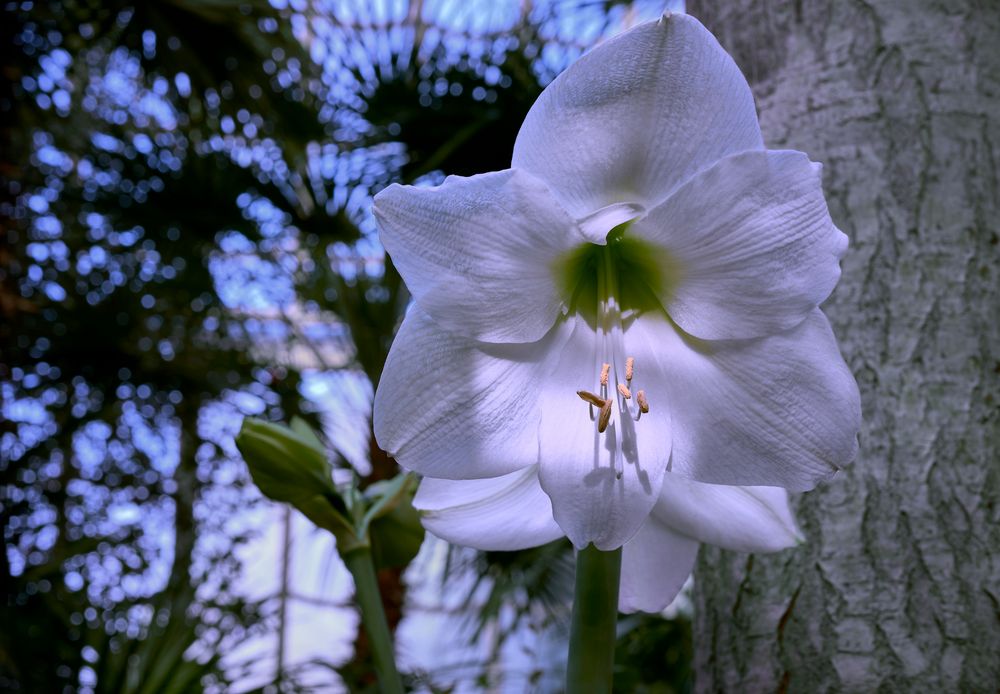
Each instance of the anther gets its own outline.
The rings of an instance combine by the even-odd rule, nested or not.
[[[619,383],[617,386],[618,391],[626,400],[631,399],[632,396],[630,390],[623,384]]]
[[[644,390],[640,389],[636,395],[636,399],[641,413],[649,413],[649,405],[647,400],[646,395]]]
[[[629,382],[632,380],[634,372],[634,363],[635,361],[633,357],[628,357],[626,360],[625,369],[625,373],[626,381]]]
[[[598,432],[603,433],[606,429],[610,421],[612,401],[610,399],[605,401],[600,410],[598,421]]]
[[[577,391],[577,395],[586,402],[600,408],[604,406],[606,402],[604,399],[588,391],[581,390]]]
[[[603,387],[608,385],[609,376],[610,364],[606,363],[603,363],[602,366],[600,378],[600,383]]]

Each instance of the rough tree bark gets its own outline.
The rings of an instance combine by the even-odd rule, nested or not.
[[[807,544],[776,556],[748,556],[703,549],[695,577],[696,690],[700,692],[898,692],[995,692],[1000,684],[1000,417],[1000,290],[998,286],[1000,211],[1000,4],[993,0],[801,0],[797,2],[715,2],[688,3],[688,10],[707,24],[745,71],[754,89],[768,147],[801,149],[825,164],[824,183],[834,219],[851,239],[840,285],[825,307],[861,388],[864,417],[859,460],[830,483],[796,500]]]

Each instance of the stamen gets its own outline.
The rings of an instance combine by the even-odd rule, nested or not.
[[[632,396],[630,390],[623,384],[619,383],[617,387],[618,391],[626,400],[631,399]]]
[[[600,378],[600,383],[603,387],[608,385],[610,365],[609,363],[603,363]]]
[[[598,432],[603,433],[606,429],[610,421],[612,400],[608,399],[604,403],[601,408],[598,420]]]
[[[604,406],[606,401],[602,398],[588,391],[581,390],[576,392],[580,398],[592,405],[600,408]]]
[[[625,370],[625,376],[627,382],[631,382],[634,372],[634,363],[635,361],[633,357],[629,357],[626,359]]]
[[[640,389],[636,395],[636,399],[641,413],[649,413],[649,405],[647,400],[646,395],[644,390]]]

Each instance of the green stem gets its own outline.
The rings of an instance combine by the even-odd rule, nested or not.
[[[387,624],[370,549],[366,547],[360,547],[347,553],[343,558],[355,581],[356,598],[361,610],[362,622],[370,640],[375,667],[380,686],[380,691],[386,694],[402,694],[403,688],[395,663],[394,656],[393,640]]]
[[[577,553],[575,588],[567,669],[567,692],[572,694],[585,693],[611,693],[616,635],[616,624],[622,549],[603,552],[591,545]]]

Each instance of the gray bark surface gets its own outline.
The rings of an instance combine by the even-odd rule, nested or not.
[[[688,3],[688,11],[706,23],[747,74],[756,95],[767,146],[802,150],[824,165],[824,184],[834,220],[851,239],[840,284],[825,307],[861,389],[864,421],[859,459],[834,480],[795,500],[807,544],[777,555],[742,556],[704,547],[696,570],[695,609],[696,692],[1000,692],[1000,310],[1000,182],[1000,2],[901,0],[730,1]]]

